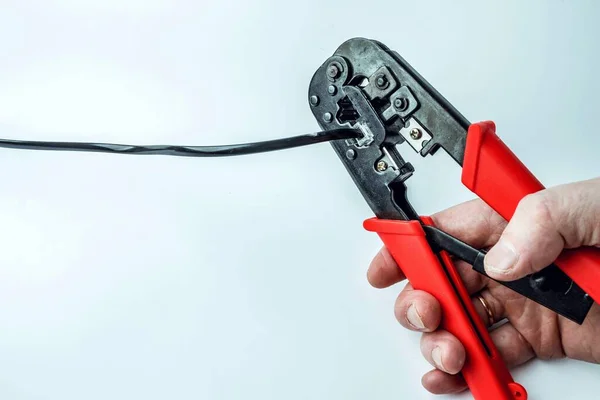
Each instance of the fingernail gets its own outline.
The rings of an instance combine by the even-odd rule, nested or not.
[[[487,254],[484,259],[484,265],[487,272],[494,272],[498,274],[506,274],[512,270],[518,261],[518,255],[513,245],[507,241],[501,239]]]
[[[425,328],[424,324],[414,304],[410,304],[412,305],[408,308],[406,315],[408,321],[415,329],[420,330],[424,330]]]
[[[437,368],[443,371],[446,371],[443,365],[442,360],[442,352],[440,347],[435,347],[432,351],[431,355],[433,361]]]

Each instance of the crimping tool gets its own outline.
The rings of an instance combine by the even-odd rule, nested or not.
[[[467,359],[462,373],[474,398],[488,400],[527,399],[527,393],[524,387],[514,381],[477,313],[449,255],[468,261],[478,273],[485,274],[483,265],[484,251],[475,249],[433,226],[431,218],[418,215],[408,201],[406,181],[414,171],[414,167],[403,159],[396,145],[406,142],[423,158],[443,148],[462,168],[461,182],[507,220],[511,218],[520,200],[527,195],[544,188],[495,133],[495,124],[490,121],[471,124],[398,54],[377,41],[355,38],[345,42],[318,68],[310,83],[308,98],[311,110],[323,130],[346,128],[360,129],[361,137],[330,142],[375,216],[364,221],[364,229],[377,233],[413,287],[430,293],[440,302],[444,316],[441,327],[455,335],[466,347]],[[594,301],[600,302],[600,249],[586,248],[565,252],[551,265],[537,273],[513,282],[500,282],[505,286],[578,323],[582,323]]]
[[[544,188],[495,133],[495,124],[490,121],[471,124],[398,54],[376,41],[360,38],[345,41],[317,70],[310,83],[308,102],[323,132],[261,142],[217,146],[133,145],[104,143],[52,142],[0,139],[0,148],[39,150],[99,152],[115,154],[209,157],[243,155],[279,150],[329,141],[375,215],[364,222],[364,228],[378,234],[413,287],[430,293],[441,303],[443,316],[441,327],[456,336],[465,346],[467,356],[462,374],[475,399],[496,400],[527,399],[527,390],[514,381],[477,313],[449,255],[467,261],[478,272],[485,275],[483,264],[485,252],[474,248],[435,227],[431,218],[418,215],[408,201],[406,182],[415,168],[403,159],[396,146],[405,142],[424,158],[442,149],[462,167],[462,183],[508,221],[523,197]],[[600,303],[600,248],[584,248],[563,252],[553,264],[539,272],[516,281],[501,284],[579,324],[584,321],[593,303]]]

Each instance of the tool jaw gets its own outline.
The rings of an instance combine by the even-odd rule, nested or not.
[[[333,147],[376,216],[388,219],[418,219],[417,215],[406,199],[406,181],[414,171],[414,167],[404,159],[395,145],[405,142],[423,157],[442,148],[460,164],[462,163],[468,122],[430,85],[421,77],[401,57],[378,42],[362,38],[354,38],[345,42],[318,69],[311,79],[308,97],[311,109],[321,128],[325,130],[347,127],[361,129],[363,138],[332,142]]]

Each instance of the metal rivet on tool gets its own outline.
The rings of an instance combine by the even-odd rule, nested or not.
[[[334,95],[337,93],[337,89],[336,86],[332,85],[329,85],[328,88],[328,93],[333,96]]]
[[[381,74],[377,76],[376,81],[376,85],[379,89],[383,89],[387,87],[388,83],[388,81],[386,76],[382,74]]]
[[[412,139],[417,140],[421,138],[422,137],[422,133],[420,129],[416,128],[414,128],[410,131],[410,135]]]
[[[329,65],[326,72],[328,77],[333,79],[337,77],[338,76],[340,72],[338,66],[332,63],[333,64],[329,64]]]
[[[319,97],[315,95],[311,95],[313,96],[310,96],[310,104],[313,106],[317,106],[319,103]]]
[[[408,100],[405,98],[396,98],[394,101],[394,107],[400,111],[403,111],[407,109],[408,107]]]
[[[586,301],[590,299],[590,296],[587,292],[584,296],[584,298]]]
[[[382,160],[378,162],[376,166],[377,171],[382,172],[386,170],[387,170],[388,166],[386,162]]]
[[[346,153],[346,157],[351,160],[354,160],[356,157],[356,151],[353,149],[348,149]]]
[[[333,118],[332,114],[328,112],[323,115],[323,120],[326,122],[331,122]]]

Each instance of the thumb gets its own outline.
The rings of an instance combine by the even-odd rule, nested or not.
[[[600,178],[596,179],[549,188],[523,198],[519,204],[512,219],[507,225],[498,241],[485,256],[484,263],[487,274],[494,279],[505,281],[515,280],[540,270],[552,263],[565,248],[574,248],[584,246],[600,246]]]

